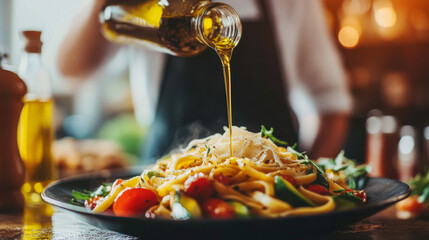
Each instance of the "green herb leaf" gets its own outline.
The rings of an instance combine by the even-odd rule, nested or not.
[[[338,189],[340,190],[335,190],[332,192],[336,193],[340,193],[340,195],[336,195],[335,197],[339,197],[349,200],[358,202],[362,202],[362,199],[361,199],[353,194],[353,192],[350,192],[344,189]]]
[[[110,191],[111,187],[111,184],[105,183],[104,183],[101,185],[93,192],[86,190],[83,191],[86,193],[79,192],[75,190],[72,190],[73,197],[72,202],[77,202],[77,200],[87,200],[97,196],[101,196],[104,197],[108,195]]]
[[[148,177],[150,179],[153,177],[161,177],[160,173],[156,171],[150,170],[146,171],[145,173]]]
[[[427,185],[424,189],[422,194],[421,195],[418,199],[418,202],[421,203],[429,203],[429,185]]]
[[[426,175],[422,176],[421,174],[416,175],[414,178],[409,181],[408,182],[408,183],[412,189],[412,195],[422,195],[424,190],[429,183],[429,170]]]
[[[92,197],[88,194],[83,193],[73,190],[72,189],[73,198],[76,200],[87,200],[91,198]]]
[[[335,193],[339,193],[347,191],[344,189],[338,189],[340,190],[336,190],[332,191]]]
[[[287,149],[287,151],[292,153],[292,154],[296,155],[298,159],[303,159],[308,160],[308,158],[306,154],[305,156],[305,152],[301,153],[295,150],[295,149],[297,145],[296,142],[292,147],[288,146]]]
[[[322,168],[317,164],[313,161],[309,159],[307,155],[305,153],[301,153],[295,150],[296,146],[296,144],[295,144],[291,147],[287,146],[287,150],[298,157],[298,159],[302,159],[307,160],[301,163],[304,164],[310,164],[315,168],[317,172],[317,176],[316,183],[321,185],[327,189],[329,189],[329,183],[325,175],[325,172],[323,168]]]
[[[261,127],[261,137],[266,137],[272,140],[275,144],[280,145],[288,145],[288,143],[284,141],[280,140],[273,136],[273,132],[274,132],[273,128],[270,128],[270,130],[267,130],[263,124]]]
[[[354,189],[356,189],[356,183],[354,178],[352,177],[348,179],[348,184],[349,188]]]
[[[352,192],[347,192],[338,196],[342,196],[347,199],[359,202],[363,202],[361,201],[363,200],[353,194]]]
[[[350,165],[345,165],[343,166],[337,167],[332,170],[336,172],[337,172],[345,170],[350,167],[348,166]]]
[[[329,182],[326,177],[325,174],[325,173],[322,168],[318,166],[315,162],[311,160],[307,160],[317,171],[317,178],[315,182],[321,185],[327,189],[329,190]]]
[[[322,158],[318,160],[319,165],[325,170],[331,170],[336,173],[341,171],[345,179],[348,183],[350,188],[354,189],[359,188],[359,189],[363,188],[366,181],[366,176],[370,171],[370,167],[366,165],[361,165],[357,166],[356,161],[346,158],[342,150],[335,159]]]
[[[208,156],[211,150],[210,147],[208,147],[205,143],[204,147],[205,146],[207,150],[206,157]]]
[[[335,195],[334,198],[341,198],[356,202],[362,203],[363,201],[364,200],[360,198],[357,196],[353,194],[359,192],[357,191],[351,191],[344,189],[338,189],[340,190],[335,190],[332,192],[337,193],[341,194],[339,195]]]
[[[336,166],[339,167],[343,165],[344,154],[344,150],[342,150],[337,156],[334,161]]]

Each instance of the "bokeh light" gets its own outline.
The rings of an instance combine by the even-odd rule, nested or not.
[[[352,48],[356,46],[358,44],[360,36],[359,31],[353,27],[349,26],[345,26],[341,28],[338,34],[338,39],[342,46],[346,47],[347,48]]]
[[[393,7],[381,7],[383,8],[376,9],[374,15],[375,13],[375,20],[377,24],[381,27],[388,28],[393,27],[396,23],[397,19],[397,15],[395,9],[394,11]]]

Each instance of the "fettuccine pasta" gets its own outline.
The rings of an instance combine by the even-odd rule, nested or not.
[[[206,138],[191,141],[187,147],[179,152],[163,158],[149,169],[144,170],[139,177],[133,178],[114,185],[107,196],[103,197],[93,209],[94,212],[103,212],[113,205],[114,213],[118,215],[133,216],[139,215],[148,217],[182,219],[206,217],[217,218],[244,217],[256,216],[267,217],[278,217],[321,214],[333,211],[341,207],[360,204],[367,200],[362,197],[365,192],[351,190],[339,172],[321,170],[318,166],[303,155],[290,148],[278,146],[270,139],[259,133],[252,133],[243,128],[233,127],[233,136],[232,140],[233,150],[232,156],[229,147],[230,142],[229,131],[225,131],[224,135],[216,134]],[[126,201],[133,194],[126,194],[131,189],[143,189],[150,192],[141,193],[141,201],[134,200]],[[151,205],[143,204],[145,197],[152,196]],[[134,208],[139,205],[146,205],[137,210],[126,211],[123,209]],[[123,206],[126,204],[134,206]]]

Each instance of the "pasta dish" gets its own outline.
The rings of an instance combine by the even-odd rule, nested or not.
[[[143,216],[151,218],[187,219],[192,218],[215,218],[219,219],[257,217],[278,217],[321,214],[340,209],[352,208],[366,203],[366,193],[362,190],[354,190],[357,180],[366,173],[366,169],[353,164],[341,154],[335,159],[322,159],[319,164],[309,159],[305,154],[295,151],[293,147],[284,147],[277,143],[281,141],[272,136],[272,129],[269,131],[264,128],[258,133],[249,132],[245,128],[233,127],[232,134],[233,153],[230,152],[230,141],[228,128],[224,134],[215,134],[206,138],[191,141],[188,146],[177,153],[164,157],[149,169],[144,170],[141,175],[127,180],[118,179],[111,185],[104,185],[91,194],[74,193],[76,199],[85,199],[85,205],[96,213],[111,211],[118,216]]]

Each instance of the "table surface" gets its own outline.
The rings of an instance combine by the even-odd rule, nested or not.
[[[72,239],[137,239],[137,238],[92,226],[76,219],[70,214],[44,204],[38,207],[27,207],[23,214],[0,214],[0,239],[59,239],[63,240]],[[429,219],[422,219],[402,220],[395,218],[395,209],[391,207],[379,213],[357,223],[326,235],[311,239],[374,239],[378,240],[389,239],[399,239],[403,240],[412,239],[429,239]]]

